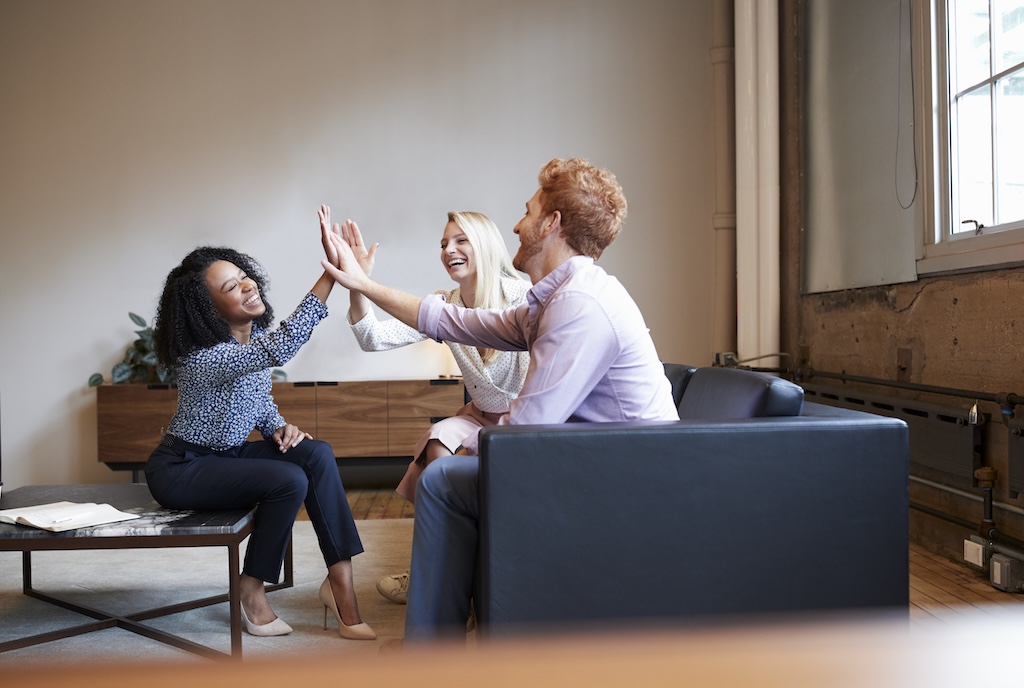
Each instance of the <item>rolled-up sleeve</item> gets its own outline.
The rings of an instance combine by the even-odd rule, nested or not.
[[[441,314],[443,312],[446,302],[443,296],[435,293],[424,297],[421,301],[418,316],[418,328],[421,333],[439,342],[442,341],[438,336],[438,325]]]
[[[439,342],[454,342],[465,345],[490,348],[502,351],[528,351],[524,322],[528,309],[527,303],[506,310],[467,308],[445,303],[440,296],[433,295],[421,301],[417,324],[421,333]]]

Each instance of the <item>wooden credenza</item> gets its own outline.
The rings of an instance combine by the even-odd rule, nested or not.
[[[464,384],[460,378],[327,382],[281,382],[273,384],[273,395],[283,417],[290,423],[331,444],[338,458],[409,457],[418,438],[435,421],[453,415],[464,403]],[[146,460],[161,439],[177,407],[177,389],[167,385],[124,384],[97,386],[97,426],[98,460],[114,468],[135,468]],[[249,439],[260,439],[255,430]]]

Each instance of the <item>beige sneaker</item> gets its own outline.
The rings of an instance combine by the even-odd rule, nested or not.
[[[382,596],[391,601],[400,604],[406,604],[409,581],[409,572],[385,576],[378,580],[376,586],[378,591]]]

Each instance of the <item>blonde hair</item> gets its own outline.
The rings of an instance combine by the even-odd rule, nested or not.
[[[447,220],[456,224],[465,235],[474,250],[476,270],[476,287],[474,307],[488,309],[503,309],[510,306],[502,288],[502,278],[522,279],[513,266],[507,248],[498,228],[492,220],[482,213],[467,211],[449,211]],[[485,365],[493,361],[500,352],[490,349],[481,350],[481,356]]]

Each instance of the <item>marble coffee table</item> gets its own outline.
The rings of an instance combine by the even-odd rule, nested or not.
[[[56,533],[25,526],[0,523],[0,551],[21,551],[23,559],[23,593],[90,617],[96,621],[77,626],[0,643],[0,652],[7,651],[114,627],[118,627],[202,656],[216,658],[241,657],[240,569],[239,546],[252,530],[254,509],[222,511],[177,511],[165,509],[157,504],[145,484],[121,484],[117,485],[67,485],[27,486],[3,492],[0,498],[0,510],[61,501],[107,503],[122,511],[140,515],[139,519]],[[116,615],[61,599],[33,588],[31,555],[33,551],[144,548],[200,547],[224,546],[228,553],[229,591],[224,594],[125,615]],[[152,627],[140,622],[226,601],[230,603],[231,650],[228,654]],[[283,582],[267,587],[268,591],[293,586],[292,545],[288,543]]]

